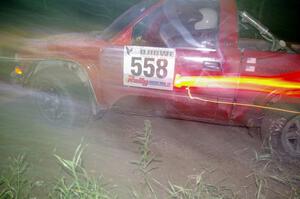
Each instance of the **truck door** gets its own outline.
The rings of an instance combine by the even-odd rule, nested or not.
[[[150,96],[163,98],[167,100],[166,108],[171,115],[175,112],[176,116],[180,115],[184,118],[198,119],[212,121],[227,121],[230,117],[236,89],[236,85],[232,85],[228,88],[223,86],[223,78],[238,75],[240,60],[238,49],[230,39],[235,40],[236,20],[235,15],[229,15],[233,18],[227,18],[227,12],[236,12],[230,3],[228,6],[224,3],[220,6],[218,1],[192,1],[170,0],[161,6],[156,8],[152,11],[137,21],[120,35],[117,42],[104,50],[102,53],[102,84],[105,84],[105,96],[110,102],[121,95],[129,94]],[[157,90],[145,88],[129,87],[123,85],[123,64],[124,46],[140,46],[171,49],[175,49],[176,55],[174,77],[174,84],[172,90]],[[181,85],[180,81],[186,78],[190,80]],[[225,13],[219,11],[225,7]],[[233,34],[227,30],[233,29]],[[227,35],[223,32],[229,32],[230,36]]]
[[[235,94],[236,84],[228,89],[224,88],[220,80],[225,76],[238,74],[239,62],[240,58],[237,48],[228,46],[221,48],[219,43],[220,19],[219,13],[220,8],[217,1],[189,2],[191,1],[167,1],[166,4],[138,22],[133,28],[132,45],[171,48],[176,49],[176,59],[174,89],[171,95],[176,96],[173,101],[168,103],[169,110],[179,110],[181,114],[187,117],[200,118],[211,121],[213,120],[224,121],[229,119],[233,106],[227,103],[233,102]],[[190,79],[190,83],[185,82],[181,85],[180,80]],[[223,104],[218,102],[227,102]],[[193,77],[197,82],[193,81]],[[189,88],[189,93],[186,88]]]

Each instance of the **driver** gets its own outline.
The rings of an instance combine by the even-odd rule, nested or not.
[[[190,47],[211,48],[215,48],[216,39],[218,22],[218,16],[217,11],[211,8],[200,8],[193,11],[193,9],[189,9],[190,12],[170,12],[168,9],[166,12],[169,19],[168,23],[162,25],[160,31],[160,35],[165,44],[170,47]]]
[[[199,11],[201,17],[199,21],[195,21],[193,29],[194,29],[192,34],[201,45],[210,48],[215,48],[216,38],[217,34],[218,20],[218,16],[217,11],[211,8],[200,8]]]
[[[218,20],[218,16],[216,10],[209,8],[203,8],[199,9],[199,11],[201,18],[200,20],[195,22],[194,25],[194,30],[198,31],[209,30],[213,30],[217,28]]]

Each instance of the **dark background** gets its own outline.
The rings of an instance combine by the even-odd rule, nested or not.
[[[109,23],[121,13],[139,0],[63,0],[2,0],[0,3],[0,30],[5,32],[5,28],[29,30],[52,32],[57,31],[77,31],[100,30]]]
[[[139,0],[0,0],[0,32],[6,32],[11,31],[20,33],[24,31],[30,33],[43,33],[70,32],[77,32],[95,30],[100,30],[112,22],[119,15]],[[238,0],[238,5],[241,10],[246,10],[270,28],[270,30],[282,39],[293,42],[300,42],[300,8],[300,0]]]

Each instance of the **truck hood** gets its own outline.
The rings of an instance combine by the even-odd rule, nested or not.
[[[43,38],[43,40],[47,40],[49,42],[73,41],[86,41],[88,40],[100,38],[101,34],[101,32],[97,31],[92,31],[94,32],[78,33],[65,33],[61,34],[53,35]]]
[[[39,55],[47,53],[60,52],[60,53],[65,52],[80,51],[89,49],[101,48],[109,43],[101,39],[99,32],[89,32],[87,33],[67,33],[55,35],[47,36],[37,39],[28,39],[24,41],[24,44],[21,48],[21,54],[26,54]]]

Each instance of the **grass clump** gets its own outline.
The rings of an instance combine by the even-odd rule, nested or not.
[[[97,178],[93,178],[89,176],[87,172],[82,165],[82,156],[84,149],[81,143],[77,148],[72,159],[70,160],[64,159],[56,154],[55,157],[63,170],[63,177],[59,178],[54,184],[53,188],[50,188],[51,191],[47,194],[46,191],[45,197],[53,199],[112,199],[116,198],[116,195],[109,191],[107,187],[103,182],[101,177]],[[9,166],[8,171],[1,173],[0,178],[0,199],[30,199],[37,198],[33,196],[34,192],[34,188],[42,185],[43,181],[37,181],[35,182],[27,178],[27,173],[29,165],[25,159],[24,155],[20,155],[15,158],[12,158]]]
[[[253,175],[255,180],[256,190],[256,199],[263,199],[268,198],[273,196],[274,194],[283,198],[296,199],[300,199],[300,176],[296,176],[293,171],[296,169],[293,165],[289,165],[284,163],[282,163],[272,156],[275,154],[271,151],[274,149],[266,147],[267,148],[263,148],[261,152],[255,152],[255,159],[254,159],[256,167],[253,173],[249,176]],[[287,190],[284,192],[281,190]]]
[[[174,199],[230,199],[237,198],[234,196],[226,196],[226,193],[222,193],[223,191],[225,192],[226,190],[230,191],[232,190],[226,189],[222,190],[222,189],[213,185],[209,185],[204,183],[204,182],[199,181],[201,182],[191,183],[190,183],[184,187],[172,184],[169,181],[169,187],[168,192],[170,196]]]
[[[75,198],[82,199],[111,199],[116,198],[115,194],[114,194],[108,190],[101,177],[95,179],[95,178],[90,177],[85,169],[82,165],[82,159],[81,157],[85,148],[80,144],[76,149],[72,159],[70,160],[64,159],[57,155],[55,156],[59,164],[62,168],[66,175],[60,179],[58,181],[52,193],[50,193],[50,198],[61,199],[77,199]]]
[[[134,198],[142,198],[146,196],[144,195],[150,195],[151,198],[157,199],[157,195],[152,185],[150,175],[153,170],[158,168],[152,166],[154,162],[159,162],[159,161],[151,150],[150,147],[152,143],[152,126],[150,121],[145,119],[144,124],[144,131],[136,134],[134,140],[134,144],[135,142],[138,146],[138,152],[140,157],[139,160],[133,161],[132,163],[137,166],[143,177],[144,181],[144,187],[148,188],[148,193],[145,193],[139,194],[134,190],[132,194]],[[143,197],[140,196],[143,195]]]
[[[184,186],[180,186],[173,183],[169,181],[167,186],[165,186],[157,180],[151,177],[151,172],[155,169],[159,168],[152,165],[156,162],[161,162],[151,150],[152,138],[152,126],[150,121],[146,120],[144,123],[144,131],[139,133],[135,137],[134,141],[138,146],[138,151],[140,157],[138,161],[134,161],[133,164],[137,165],[143,176],[144,181],[144,185],[148,190],[148,194],[144,192],[142,194],[138,194],[135,189],[132,192],[132,196],[137,199],[150,198],[158,199],[157,193],[154,188],[153,183],[159,186],[160,190],[165,191],[167,198],[176,199],[233,199],[238,198],[232,191],[232,190],[225,187],[219,187],[212,185],[206,184],[204,181],[203,176],[205,172],[203,172],[199,175],[191,177]]]
[[[176,185],[169,181],[168,183],[168,187],[164,187],[164,188],[167,193],[169,197],[167,198],[178,199],[236,199],[239,197],[238,196],[234,194],[232,190],[225,187],[218,187],[213,185],[207,184],[204,181],[203,174],[204,176],[205,172],[203,172],[199,175],[194,176],[190,178],[189,178],[187,182],[184,186]],[[163,185],[156,181],[159,185],[163,187]]]
[[[9,165],[8,170],[1,173],[0,180],[0,199],[26,199],[31,197],[32,190],[34,186],[34,184],[30,182],[26,176],[29,165],[27,161],[26,162],[25,157],[24,155],[20,155],[15,158],[11,158],[10,161]]]
[[[153,152],[151,151],[150,146],[152,143],[152,126],[150,121],[148,120],[147,119],[144,123],[144,131],[140,133],[137,133],[135,137],[134,142],[135,143],[138,145],[138,149],[140,157],[139,160],[131,162],[136,165],[137,165],[139,169],[144,175],[149,174],[152,170],[157,169],[151,165],[155,162],[159,162],[159,161],[155,156]]]

